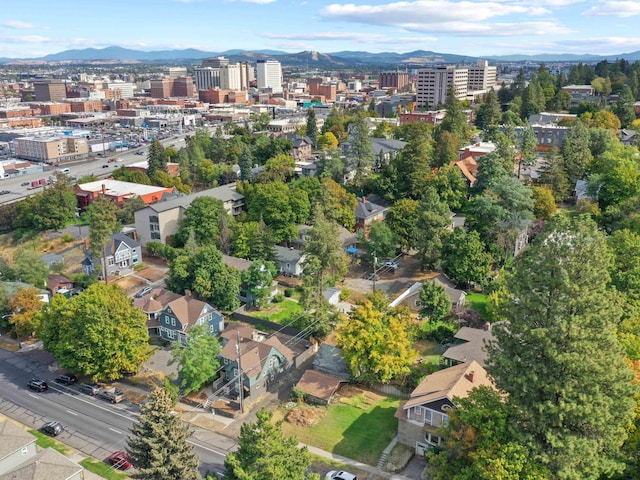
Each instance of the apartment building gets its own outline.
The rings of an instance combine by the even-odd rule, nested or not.
[[[441,66],[434,68],[422,69],[418,70],[416,101],[418,107],[437,107],[446,103],[448,90],[451,85],[454,87],[457,99],[462,100],[466,98],[468,87],[469,70],[466,68],[459,68],[452,66]]]
[[[468,67],[468,90],[473,91],[484,90],[488,90],[495,86],[497,81],[497,67],[489,65],[488,61],[484,60],[478,60],[476,65]]]
[[[51,163],[55,163],[66,160],[78,159],[87,157],[89,152],[88,142],[86,138],[82,137],[65,137],[51,135],[35,137],[37,136],[16,138],[14,141],[16,157],[29,160]]]
[[[380,73],[379,78],[379,89],[387,89],[392,88],[399,92],[402,92],[410,90],[409,74],[405,71],[386,71]]]
[[[283,89],[282,88],[283,79],[282,70],[280,62],[272,60],[258,60],[256,66],[257,87],[263,89],[271,89],[272,93],[282,93]]]
[[[41,80],[33,83],[36,100],[45,102],[61,100],[66,98],[66,84],[61,80],[46,79],[48,80]]]

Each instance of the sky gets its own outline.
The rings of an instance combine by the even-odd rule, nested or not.
[[[343,51],[392,52],[402,53],[421,50],[481,57],[494,55],[563,53],[612,55],[640,50],[640,1],[526,0],[461,1],[455,0],[419,0],[413,1],[351,0],[347,3],[312,0],[109,0],[103,2],[67,0],[4,1],[0,13],[0,57],[33,58],[70,49],[101,48],[113,45],[147,51],[186,48],[195,48],[211,52],[222,52],[230,49],[299,51],[312,50],[327,53]]]

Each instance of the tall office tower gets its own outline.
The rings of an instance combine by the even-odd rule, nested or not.
[[[453,84],[456,94],[456,98],[462,100],[467,96],[468,74],[468,69],[464,68],[458,68],[451,66],[442,66],[434,68],[418,70],[417,88],[416,95],[416,103],[418,107],[436,108],[446,103],[449,86]]]
[[[50,80],[41,80],[33,83],[35,96],[37,101],[55,101],[67,98],[66,93],[66,84],[61,80]]]
[[[488,61],[484,60],[478,60],[476,65],[469,67],[468,88],[470,90],[488,90],[496,85],[497,77],[497,67],[493,66],[489,66]]]
[[[220,79],[220,68],[206,67],[200,68],[195,68],[195,82],[197,90],[207,90],[211,88],[218,88],[221,86]]]
[[[242,90],[241,65],[240,63],[226,65],[220,68],[220,88],[224,90]]]
[[[391,88],[395,88],[399,92],[407,90],[409,86],[409,76],[408,72],[404,71],[386,71],[380,73],[379,78],[379,88],[382,89]]]
[[[207,67],[214,68],[220,68],[229,64],[229,59],[228,59],[224,57],[211,57],[213,58],[208,58],[203,60],[202,63],[202,67],[207,68]]]
[[[187,75],[187,68],[185,67],[167,67],[163,72],[163,76],[166,77],[174,79],[179,77],[183,77]]]
[[[256,73],[258,88],[264,88],[262,89],[270,88],[273,93],[281,93],[283,80],[282,71],[280,62],[272,60],[257,60]]]

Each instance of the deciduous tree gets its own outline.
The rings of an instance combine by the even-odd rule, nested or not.
[[[8,306],[10,311],[13,312],[8,318],[18,338],[23,338],[31,336],[35,333],[39,326],[40,317],[37,314],[42,308],[44,304],[39,296],[38,290],[32,287],[21,288],[9,299]]]
[[[425,281],[419,293],[419,311],[422,318],[428,318],[429,321],[436,322],[440,321],[446,317],[450,312],[452,307],[452,303],[443,286],[433,281]]]
[[[210,332],[207,324],[194,325],[189,329],[186,344],[178,341],[174,343],[172,351],[172,363],[178,363],[178,377],[184,394],[198,391],[206,384],[214,380],[218,370],[219,364],[218,355],[220,351],[220,345],[216,336]]]
[[[478,233],[475,231],[466,232],[457,226],[452,233],[447,236],[443,243],[442,252],[442,270],[453,280],[462,285],[467,286],[473,283],[483,285],[487,280],[489,275],[491,262],[489,254],[487,253]]]

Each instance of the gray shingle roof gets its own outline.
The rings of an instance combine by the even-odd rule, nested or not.
[[[166,201],[162,201],[152,204],[147,207],[152,209],[157,212],[162,212],[181,207],[187,208],[192,202],[196,198],[209,196],[221,200],[222,202],[242,200],[245,196],[235,191],[235,184],[228,184],[183,196]]]

